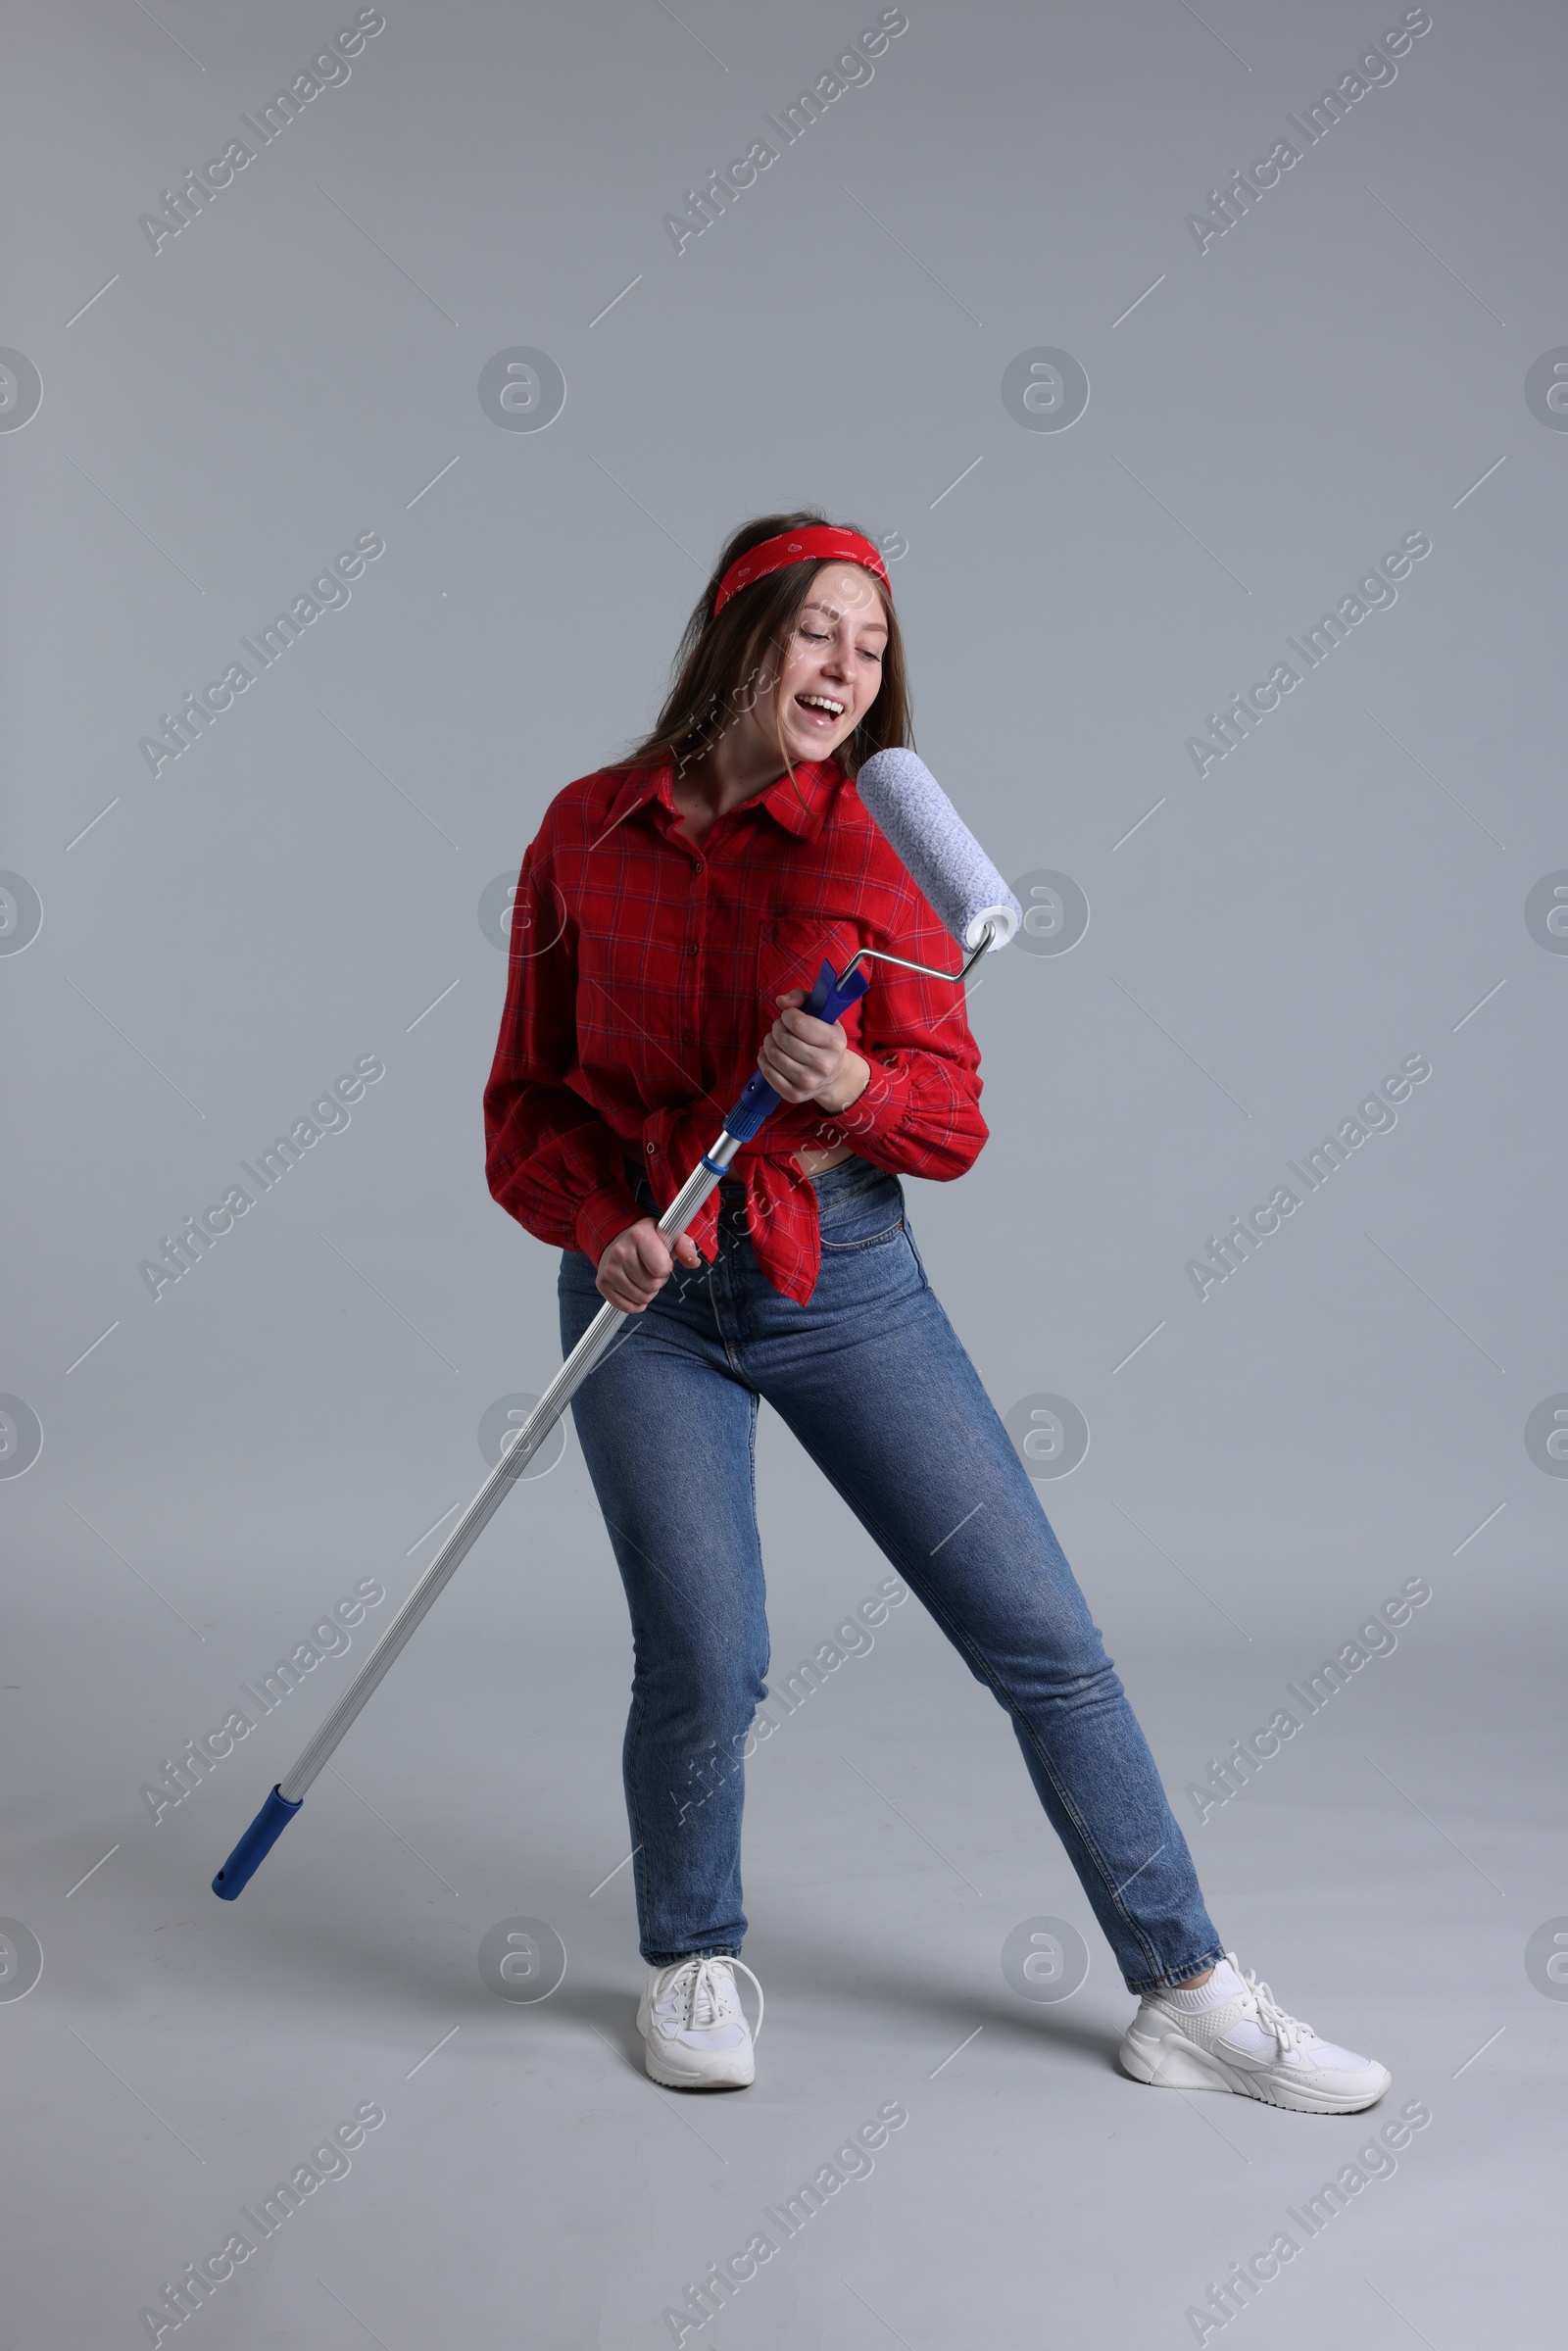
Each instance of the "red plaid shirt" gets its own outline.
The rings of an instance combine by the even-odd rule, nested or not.
[[[698,846],[676,830],[672,767],[598,771],[558,793],[523,859],[512,916],[509,977],[497,1050],[484,1096],[487,1178],[493,1198],[538,1239],[599,1259],[609,1243],[642,1216],[631,1183],[640,1169],[662,1211],[716,1136],[778,1014],[777,994],[812,985],[824,956],[840,971],[858,945],[876,946],[948,970],[962,957],[835,762],[808,762],[714,821]],[[849,1045],[870,1063],[869,1084],[848,1110],[831,1117],[814,1104],[782,1105],[736,1156],[731,1173],[745,1181],[748,1229],[760,1263],[776,1290],[807,1303],[821,1263],[816,1196],[792,1154],[847,1143],[863,1158],[894,1172],[951,1181],[971,1166],[989,1135],[979,1109],[979,1058],[960,989],[874,962],[870,992],[842,1016]],[[714,1254],[715,1192],[688,1229],[706,1258]]]

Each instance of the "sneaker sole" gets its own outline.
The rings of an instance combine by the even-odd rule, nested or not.
[[[755,2063],[749,2062],[746,2071],[733,2070],[727,2077],[709,2072],[698,2075],[685,2075],[662,2065],[653,2047],[645,2042],[645,2069],[650,2079],[662,2087],[686,2090],[725,2090],[751,2086],[755,2081]]]
[[[745,2053],[745,2070],[741,2071],[737,2060],[729,2060],[730,2071],[728,2075],[707,2071],[686,2075],[662,2065],[648,2035],[647,2021],[640,2008],[636,2024],[645,2045],[645,2069],[649,2078],[660,2086],[686,2090],[732,2089],[754,2085],[755,2078],[755,2061],[750,2048]]]
[[[1349,2095],[1230,2068],[1175,2031],[1153,2037],[1129,2029],[1118,2049],[1118,2063],[1130,2078],[1144,2084],[1188,2090],[1232,2092],[1290,2111],[1329,2114],[1357,2113],[1376,2103],[1392,2085],[1392,2075],[1378,2067],[1382,2079],[1363,2091]]]

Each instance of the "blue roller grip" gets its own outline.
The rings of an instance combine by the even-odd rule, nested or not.
[[[274,1786],[249,1828],[244,1833],[212,1883],[212,1889],[221,1900],[234,1901],[293,1817],[301,1810],[304,1798],[291,1802],[281,1796],[279,1788]]]
[[[870,980],[862,966],[857,966],[840,990],[836,986],[832,963],[824,960],[814,986],[801,1009],[829,1024],[866,992]],[[782,1099],[759,1070],[754,1074],[724,1120],[724,1132],[739,1142],[749,1141],[780,1103]]]

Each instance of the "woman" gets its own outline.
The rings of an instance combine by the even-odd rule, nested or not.
[[[744,1755],[769,1659],[753,1468],[759,1399],[771,1403],[1012,1721],[1030,1776],[1141,2008],[1121,2044],[1121,2064],[1141,2082],[1233,2091],[1302,2111],[1356,2112],[1390,2087],[1386,2068],[1320,2040],[1221,1946],[1146,1741],[1025,1470],[930,1287],[906,1215],[900,1173],[951,1181],[970,1167],[988,1137],[961,990],[878,962],[867,996],[830,1025],[800,1008],[825,955],[840,969],[862,943],[951,971],[954,945],[858,799],[852,779],[870,753],[909,742],[905,656],[884,564],[868,539],[807,512],[760,517],[734,534],[690,619],[659,724],[627,759],[569,785],[553,800],[520,870],[501,1039],[484,1100],[490,1190],[529,1232],[563,1249],[559,1288],[563,1347],[573,1347],[607,1298],[633,1318],[571,1407],[629,1603],[636,1659],[623,1759],[645,1983],[638,2013],[650,2077],[668,2087],[737,2087],[755,2080],[753,2039],[735,1984],[744,1933],[739,1859]],[[783,1102],[670,1252],[656,1224],[758,1062]]]

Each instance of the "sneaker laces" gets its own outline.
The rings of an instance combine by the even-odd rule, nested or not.
[[[709,2029],[719,2022],[723,2003],[724,1983],[718,1971],[722,1969],[738,1970],[751,1981],[758,1996],[758,2020],[751,2033],[754,2042],[760,2035],[764,2005],[761,1985],[753,1971],[738,1959],[722,1955],[694,1955],[674,1964],[660,1984],[655,1998],[661,2002],[672,1996],[684,2007],[682,2030]],[[735,1991],[732,1977],[728,1988]]]
[[[1273,2032],[1281,2058],[1298,2049],[1304,2049],[1320,2040],[1313,2028],[1283,2010],[1266,1983],[1259,1981],[1252,1970],[1241,1971],[1233,1954],[1226,1953],[1231,1965],[1242,1978],[1246,1993],[1250,1995],[1259,2023]]]

